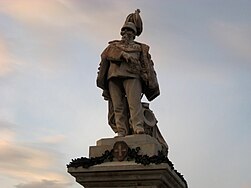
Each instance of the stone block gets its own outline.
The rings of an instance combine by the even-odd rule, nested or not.
[[[160,143],[154,138],[148,135],[144,134],[140,135],[131,135],[123,137],[111,138],[105,138],[101,139],[96,142],[96,146],[90,146],[89,149],[89,157],[98,157],[102,155],[106,150],[110,150],[113,149],[114,144],[119,141],[123,141],[132,149],[139,147],[140,147],[139,155],[147,155],[149,156],[158,155],[158,151],[162,151],[162,147]]]
[[[73,167],[68,168],[68,172],[75,177],[77,182],[86,188],[113,188],[117,187],[124,188],[187,188],[186,183],[172,170],[168,164],[164,163],[156,165],[157,164],[153,164],[145,166],[140,164],[136,164],[135,162],[131,161],[125,161],[121,162],[108,162],[93,166],[87,169],[82,167],[75,168]]]

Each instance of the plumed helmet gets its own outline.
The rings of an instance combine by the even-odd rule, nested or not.
[[[137,30],[135,24],[131,22],[128,22],[124,23],[123,27],[121,28],[121,32],[122,31],[127,28],[128,28],[134,31],[135,35],[137,34]]]
[[[135,11],[135,12],[128,15],[123,26],[121,30],[123,30],[125,28],[130,28],[134,30],[136,35],[138,36],[142,33],[143,29],[143,25],[140,15],[139,16],[140,10],[138,9],[136,10]]]

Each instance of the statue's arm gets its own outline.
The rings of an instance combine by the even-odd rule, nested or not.
[[[107,49],[106,54],[107,59],[112,62],[117,62],[122,61],[124,51],[116,45],[116,42],[114,42],[110,44]]]
[[[107,87],[107,75],[110,64],[109,60],[107,58],[107,53],[109,49],[109,45],[102,53],[101,56],[101,60],[99,64],[97,76],[96,82],[97,86],[98,87],[104,90],[105,90],[109,89]]]
[[[146,97],[149,101],[151,101],[160,95],[160,91],[156,73],[154,69],[154,64],[149,53],[149,46],[144,44],[142,44],[142,58],[144,69],[142,76],[145,76],[141,78],[144,82],[145,87],[144,88],[144,93]]]

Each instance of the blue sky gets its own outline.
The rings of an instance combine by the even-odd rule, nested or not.
[[[97,0],[93,1],[81,0],[0,0],[0,178],[1,186],[5,188],[46,188],[80,188],[81,186],[74,182],[74,178],[66,173],[66,165],[72,158],[88,156],[88,147],[101,138],[115,136],[107,123],[107,105],[101,96],[101,91],[96,87],[95,82],[101,52],[107,45],[108,41],[120,38],[120,29],[127,15],[139,7],[144,24],[143,33],[136,40],[150,45],[150,50],[160,84],[161,95],[149,104],[158,119],[158,125],[170,148],[169,157],[177,170],[183,174],[190,188],[210,188],[214,187],[229,188],[251,188],[250,160],[251,156],[251,33],[251,1],[245,0],[236,1],[232,0],[154,0],[130,0],[126,2],[113,0]]]

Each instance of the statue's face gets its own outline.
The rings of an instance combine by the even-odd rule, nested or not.
[[[125,28],[121,31],[122,39],[122,40],[127,41],[129,41],[134,40],[135,36],[135,34],[133,30],[129,28]]]

